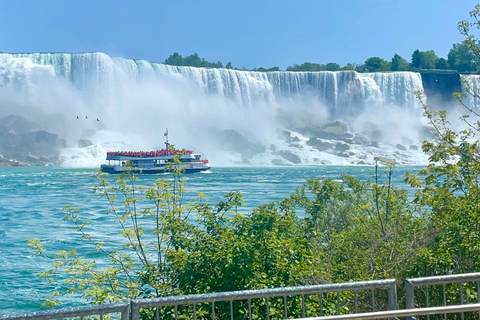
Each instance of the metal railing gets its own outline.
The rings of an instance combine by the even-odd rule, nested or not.
[[[129,303],[55,310],[6,316],[0,317],[1,320],[43,320],[100,315],[100,320],[104,314],[113,313],[121,313],[121,320],[140,320],[142,309],[155,308],[152,315],[155,319],[159,319],[159,309],[163,307],[172,307],[169,318],[179,319],[179,306],[185,306],[181,311],[184,316],[187,311],[193,319],[197,319],[197,304],[210,304],[210,317],[215,319],[219,303],[226,302],[230,304],[226,311],[230,319],[234,319],[235,312],[234,307],[234,302],[243,301],[245,317],[251,319],[254,312],[259,313],[264,312],[261,318],[270,319],[270,301],[278,297],[283,298],[283,315],[286,320],[290,312],[287,302],[287,298],[298,297],[302,316],[306,317],[306,302],[308,296],[316,296],[318,315],[323,316],[324,294],[336,293],[336,312],[340,315],[340,292],[350,292],[353,299],[354,312],[358,312],[359,302],[359,294],[370,291],[369,295],[371,299],[371,311],[375,311],[376,290],[385,290],[387,294],[386,304],[391,311],[397,309],[397,293],[394,279],[381,280],[315,285],[239,291],[176,296],[148,299],[133,300]],[[265,303],[252,303],[261,299]],[[254,310],[260,306],[262,306],[262,310]]]
[[[205,294],[177,296],[150,299],[132,300],[131,305],[132,320],[140,320],[140,310],[146,308],[155,308],[155,318],[159,320],[159,307],[174,306],[174,319],[178,319],[179,316],[178,305],[189,305],[193,308],[186,310],[192,314],[194,320],[197,318],[197,305],[203,303],[211,303],[211,318],[214,320],[216,315],[216,310],[215,303],[220,302],[229,302],[229,307],[227,311],[231,320],[233,320],[235,312],[234,307],[234,301],[247,301],[248,311],[247,319],[252,319],[252,299],[265,299],[265,312],[262,318],[270,320],[270,299],[276,297],[283,297],[283,317],[288,320],[289,311],[288,313],[287,297],[297,296],[301,296],[301,308],[302,316],[305,317],[305,296],[310,295],[314,295],[318,296],[318,314],[323,317],[323,294],[337,292],[337,314],[340,314],[340,292],[353,291],[355,313],[358,309],[358,300],[357,291],[371,290],[372,306],[372,311],[375,311],[375,289],[386,289],[388,294],[388,309],[393,310],[397,309],[397,295],[395,279],[341,283],[279,288],[268,289],[250,290]]]
[[[480,273],[465,274],[406,279],[405,284],[406,309],[397,311],[397,287],[394,279],[277,288],[176,296],[148,299],[133,300],[129,303],[82,307],[3,316],[0,316],[0,320],[41,320],[90,317],[97,316],[101,319],[108,314],[114,314],[113,318],[121,318],[121,320],[139,320],[145,315],[157,320],[166,315],[169,320],[187,316],[192,319],[196,319],[200,312],[212,319],[237,319],[240,312],[243,318],[252,319],[252,315],[262,319],[278,318],[319,319],[325,320],[346,319],[378,319],[404,317],[411,319],[415,316],[443,315],[446,320],[449,313],[460,313],[463,320],[465,312],[479,311],[478,318],[480,317]],[[443,306],[430,307],[429,287],[442,285]],[[479,303],[465,304],[464,283],[476,283],[476,295],[470,293]],[[460,288],[453,287],[448,296],[453,301],[455,295],[460,295],[460,304],[447,306],[447,288],[448,284],[459,284]],[[425,299],[416,300],[415,288],[424,287],[419,293],[425,294]],[[384,310],[377,312],[376,305],[381,305]],[[413,309],[425,303],[425,308]],[[349,307],[341,310],[341,303]],[[436,290],[437,303],[440,296]],[[341,314],[350,310],[351,314]],[[332,312],[338,315],[332,316]]]
[[[107,314],[120,313],[121,320],[130,320],[130,303],[124,303],[122,304],[109,304],[97,306],[92,306],[72,308],[67,308],[56,310],[44,311],[29,313],[1,316],[0,319],[5,320],[48,320],[52,319],[77,318],[81,318],[91,316],[98,316],[103,320],[103,316]]]
[[[425,303],[427,308],[430,307],[430,301],[429,286],[435,286],[442,285],[442,290],[443,306],[447,306],[447,295],[446,284],[460,283],[460,303],[462,306],[465,302],[464,295],[464,283],[476,282],[477,288],[477,299],[480,304],[480,273],[469,273],[467,274],[462,274],[438,276],[408,279],[405,282],[405,286],[406,308],[409,309],[415,308],[415,287],[425,287]],[[443,319],[447,319],[446,313]],[[464,316],[462,312],[462,320]],[[410,316],[409,319],[413,319]],[[418,306],[418,299],[417,304]]]
[[[408,309],[387,311],[367,313],[343,315],[320,317],[291,319],[294,320],[343,320],[349,319],[354,320],[354,319],[361,320],[384,319],[397,319],[401,317],[414,318],[412,317],[422,316],[437,315],[454,314],[469,312],[480,311],[480,304],[469,304],[465,305],[459,305],[412,309]]]

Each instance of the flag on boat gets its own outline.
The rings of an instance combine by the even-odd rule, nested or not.
[[[168,136],[168,132],[167,130],[164,134],[164,136]]]

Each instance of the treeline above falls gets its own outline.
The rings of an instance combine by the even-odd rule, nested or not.
[[[418,150],[421,142],[430,132],[422,118],[421,104],[414,95],[415,91],[425,91],[428,104],[444,107],[451,103],[451,94],[461,90],[461,76],[476,86],[478,76],[462,76],[457,73],[417,73],[413,72],[359,73],[354,71],[322,72],[263,72],[171,66],[144,61],[110,57],[102,53],[34,53],[30,54],[0,54],[0,96],[1,116],[18,115],[34,123],[36,127],[57,135],[62,142],[55,142],[60,154],[59,164],[70,166],[96,166],[103,161],[106,151],[162,148],[164,128],[169,128],[172,140],[176,145],[204,153],[211,161],[222,165],[241,164],[271,165],[308,164],[371,164],[374,156],[388,156],[400,163],[412,164],[423,160]]]

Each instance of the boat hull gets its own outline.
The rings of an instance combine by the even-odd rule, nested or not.
[[[158,167],[153,168],[130,168],[131,172],[135,173],[148,174],[160,174],[172,172],[174,168]],[[101,165],[100,170],[107,173],[112,174],[120,174],[129,170],[123,166],[105,165]],[[205,171],[210,169],[209,165],[204,167],[183,167],[183,173],[195,173]]]

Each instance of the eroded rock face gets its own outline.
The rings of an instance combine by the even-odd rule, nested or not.
[[[53,164],[57,164],[58,158],[58,153],[60,149],[65,147],[66,143],[55,134],[43,130],[39,130],[40,125],[25,119],[20,116],[15,116],[12,115],[0,118],[0,155],[1,153],[0,161],[2,166],[44,165]]]
[[[331,139],[348,138],[345,136],[348,132],[347,124],[341,121],[334,121],[332,122],[328,122],[322,125],[316,125],[310,124],[304,127],[298,128],[294,130],[308,136],[313,137],[324,139]]]
[[[266,151],[266,147],[258,143],[249,140],[235,130],[228,129],[226,130],[212,130],[211,133],[216,139],[220,146],[226,151],[232,151],[241,153],[242,163],[248,164],[250,159],[257,154],[262,153]]]

